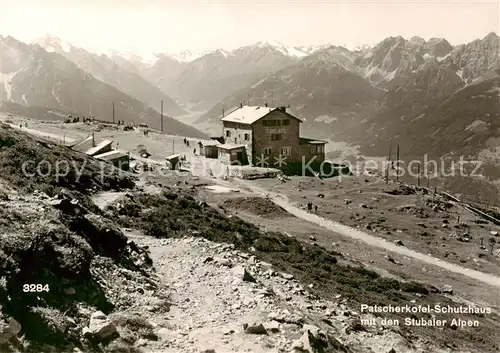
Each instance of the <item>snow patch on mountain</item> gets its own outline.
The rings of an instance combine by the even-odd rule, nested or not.
[[[231,57],[232,53],[227,51],[223,49],[218,49],[214,51],[211,53],[215,53],[221,55],[225,58]]]
[[[12,94],[12,81],[13,77],[19,72],[17,71],[14,72],[8,73],[1,73],[0,71],[0,82],[3,86],[7,95],[6,97],[1,97],[0,101],[1,100],[5,100],[6,101],[10,100],[10,98]]]
[[[367,51],[365,55],[364,54],[363,59],[368,59],[372,58],[374,54],[373,53],[372,51]]]
[[[61,103],[60,100],[55,91],[56,88],[54,87],[52,90],[52,94],[56,100],[59,104]]]
[[[298,58],[308,56],[306,55],[310,55],[309,54],[298,49],[294,47],[289,47],[291,48],[288,48],[286,53],[291,56],[298,57]]]
[[[490,93],[497,93],[498,96],[500,96],[500,86],[494,86],[487,92]]]
[[[67,115],[60,112],[56,110],[48,110],[48,112],[54,115],[65,118],[67,117]]]
[[[375,46],[372,45],[366,45],[368,44],[362,45],[358,45],[346,44],[340,45],[350,51],[362,51],[366,50],[371,49]]]
[[[257,87],[263,83],[269,78],[265,77],[261,79],[251,86],[252,89],[253,87],[253,89]]]
[[[486,123],[480,119],[477,119],[474,121],[465,128],[464,131],[476,131],[482,128],[486,125]]]
[[[316,52],[327,48],[331,46],[330,44],[325,44],[323,45],[314,45],[300,46],[296,46],[295,48],[300,51],[305,53],[308,55],[310,55]]]
[[[450,58],[451,53],[451,52],[446,55],[441,57],[437,57],[438,62],[440,62],[448,58],[449,56]]]
[[[120,57],[132,63],[141,63],[145,64],[149,66],[153,66],[159,59],[158,55],[155,53],[147,53],[139,55],[137,52],[131,49],[123,52],[115,50],[106,50],[108,51],[98,53],[94,52],[95,54],[100,55],[104,55],[112,59],[115,57]]]
[[[298,57],[298,58],[307,56],[309,53],[300,49],[300,47],[294,47],[288,46],[276,41],[260,41],[255,44],[255,46],[260,48],[264,48],[268,47],[273,48],[278,51],[284,55],[289,56]]]
[[[338,118],[334,117],[331,117],[327,115],[323,115],[316,117],[314,120],[314,122],[321,122],[329,124],[330,123],[338,121]]]
[[[376,85],[377,84],[383,81],[388,82],[394,79],[395,76],[397,72],[397,69],[394,70],[390,72],[385,71],[376,66],[369,66],[362,72],[363,76],[369,80]]]
[[[41,47],[48,52],[63,52],[68,53],[72,51],[72,46],[70,43],[50,34],[46,34],[46,35],[32,42],[32,44],[37,44]]]
[[[152,66],[153,65],[160,59],[156,53],[147,53],[149,54],[144,54],[140,56],[139,55],[139,60],[144,63]]]
[[[398,70],[399,69],[395,69],[392,71],[387,73],[384,78],[387,81],[392,81],[396,75],[396,73]]]
[[[180,62],[184,62],[185,63],[193,61],[208,53],[209,52],[201,53],[196,53],[189,50],[185,50],[175,53],[166,53],[166,57],[167,56]]]

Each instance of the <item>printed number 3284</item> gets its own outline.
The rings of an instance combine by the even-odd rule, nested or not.
[[[42,285],[44,284],[24,284],[23,287],[23,292],[49,292],[49,286],[48,284]]]

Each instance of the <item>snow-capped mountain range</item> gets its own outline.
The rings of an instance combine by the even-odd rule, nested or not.
[[[154,53],[147,57],[137,55],[134,51],[95,53],[74,46],[53,36],[46,36],[36,41],[36,46],[45,53],[57,56],[37,54],[47,59],[45,70],[55,71],[53,95],[37,99],[36,104],[42,104],[44,98],[49,99],[51,105],[57,105],[56,93],[61,91],[58,76],[62,70],[52,62],[64,57],[81,71],[76,72],[74,67],[65,62],[65,70],[72,73],[72,79],[86,81],[85,75],[114,88],[138,101],[157,108],[161,99],[166,103],[165,107],[174,116],[183,115],[183,109],[200,110],[200,123],[216,122],[223,108],[228,111],[242,102],[251,101],[258,105],[270,100],[277,104],[290,104],[298,115],[305,120],[304,129],[318,136],[348,138],[355,142],[370,143],[370,152],[381,141],[387,140],[387,134],[407,129],[400,125],[410,116],[435,116],[435,110],[447,100],[457,103],[460,110],[461,103],[454,98],[459,96],[462,102],[470,102],[461,92],[480,92],[475,96],[498,98],[497,82],[500,68],[500,39],[494,32],[482,38],[462,45],[453,46],[444,38],[432,38],[428,40],[418,37],[407,39],[400,36],[387,38],[373,46],[349,46],[315,45],[290,47],[274,41],[263,41],[231,50],[220,49],[196,54],[187,50],[176,54]],[[20,47],[29,45],[9,39],[2,48],[3,59],[0,91],[6,99],[29,105],[34,100],[16,84],[20,76],[18,70],[31,60],[28,56],[19,56],[12,43]],[[499,105],[485,105],[483,110],[475,103],[476,111],[482,110],[490,116]],[[358,134],[359,127],[367,123],[362,134]],[[426,120],[420,118],[415,121],[423,125]],[[473,117],[467,116],[461,120],[468,121]],[[374,132],[367,138],[365,131]],[[413,141],[410,135],[405,142]],[[423,131],[425,126],[415,128]],[[476,85],[472,90],[465,88]]]
[[[176,54],[164,53],[140,55],[132,50],[123,52],[109,50],[103,53],[76,47],[53,36],[46,36],[31,44],[22,43],[11,37],[1,38],[0,99],[25,106],[40,106],[86,113],[91,109],[94,114],[108,120],[111,102],[120,102],[116,109],[127,119],[157,124],[159,102],[164,100],[166,113],[180,117],[187,109],[200,111],[196,126],[213,124],[219,134],[219,120],[222,110],[228,112],[245,101],[258,105],[266,103],[290,105],[293,113],[304,119],[303,132],[312,136],[335,139],[357,145],[365,155],[386,155],[388,142],[397,138],[402,149],[416,158],[425,154],[440,157],[459,152],[477,156],[500,141],[500,38],[494,32],[471,42],[453,46],[445,38],[389,37],[373,46],[326,45],[288,46],[272,41],[263,41],[230,50],[219,49],[201,53],[186,50]],[[171,121],[169,125],[192,136],[199,133],[180,123]],[[500,176],[500,156],[487,164]]]
[[[434,38],[427,40],[417,37],[406,39],[400,36],[386,38],[375,46],[353,50],[332,46],[319,50],[281,69],[271,72],[243,88],[227,96],[200,118],[198,123],[217,122],[222,110],[230,111],[238,107],[239,103],[250,101],[254,106],[272,102],[276,105],[290,105],[293,114],[304,119],[303,129],[308,135],[350,142],[361,147],[364,154],[382,156],[387,153],[387,146],[391,139],[398,138],[401,148],[417,157],[427,153],[437,157],[458,151],[474,153],[489,144],[497,144],[495,138],[500,138],[496,125],[500,118],[500,37],[493,32],[484,37],[462,45],[453,46],[444,38]],[[495,165],[500,165],[500,158]]]
[[[315,52],[331,46],[330,44],[299,46],[288,46],[277,41],[259,41],[252,45],[249,45],[259,48],[271,47],[285,55],[293,57],[300,58],[310,55]],[[218,52],[226,56],[232,56],[239,48],[228,50],[219,48],[217,49],[199,52],[194,52],[188,49],[183,50],[179,52],[166,52],[162,54],[182,63],[188,63],[211,53]],[[153,53],[148,55],[141,56],[136,54],[114,52],[115,55],[119,55],[125,58],[130,58],[134,60],[138,60],[144,64],[153,65],[158,59],[158,54]],[[367,49],[371,47],[370,45],[354,45],[342,44],[341,46],[352,51],[358,51]]]
[[[183,63],[188,63],[207,55],[217,52],[227,56],[233,55],[239,48],[229,50],[221,48],[197,52],[187,49],[177,52],[171,52],[167,51],[160,53],[150,52],[152,53],[141,54],[132,49],[123,51],[112,49],[101,51],[88,48],[84,48],[90,52],[99,55],[105,55],[109,57],[119,56],[129,61],[138,62],[148,65],[154,65],[158,60],[160,55],[166,56]],[[250,45],[257,48],[262,48],[271,47],[285,55],[298,58],[301,58],[332,45],[330,44],[299,46],[292,46],[286,45],[277,41],[259,41]],[[50,34],[47,34],[31,42],[37,44],[49,52],[70,52],[73,46],[68,42]],[[360,50],[369,46],[363,46],[347,45],[343,44],[342,46],[350,50]]]

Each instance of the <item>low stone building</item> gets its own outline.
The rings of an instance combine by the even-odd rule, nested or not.
[[[218,158],[222,163],[226,164],[249,165],[248,157],[246,151],[246,146],[242,144],[233,144],[227,143],[229,144],[222,144],[217,146],[218,150]]]

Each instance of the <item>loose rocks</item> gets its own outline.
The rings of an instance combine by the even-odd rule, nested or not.
[[[246,322],[243,326],[244,330],[245,333],[250,334],[266,335],[267,333],[267,331],[263,324],[259,323],[256,323],[246,324]]]
[[[114,338],[117,338],[118,334],[116,327],[107,317],[105,314],[100,311],[96,311],[98,312],[93,313],[90,319],[89,328],[90,332],[92,333],[95,338],[101,341],[110,340]]]
[[[237,266],[232,269],[232,273],[236,275],[240,280],[247,282],[256,282],[255,278],[242,266]]]

